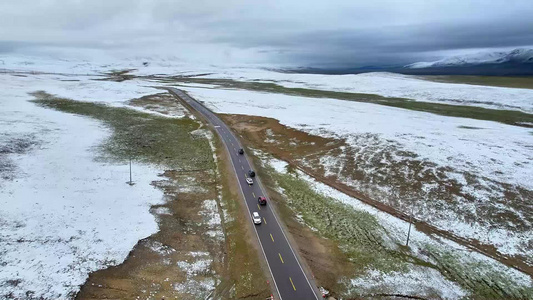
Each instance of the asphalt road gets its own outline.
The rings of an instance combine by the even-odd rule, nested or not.
[[[279,219],[269,205],[269,199],[262,186],[258,174],[253,178],[254,184],[250,185],[246,183],[247,174],[251,167],[246,155],[238,155],[238,149],[242,147],[237,138],[223,122],[212,112],[200,103],[182,91],[174,88],[169,88],[172,92],[205,117],[212,125],[229,151],[233,167],[249,212],[249,221],[252,222],[251,216],[252,212],[258,212],[262,219],[262,224],[254,226],[261,248],[274,281],[274,286],[281,299],[289,300],[310,299],[320,299],[317,295],[318,291],[314,282],[307,277],[279,223]],[[265,196],[268,204],[261,207],[258,203],[258,196]]]

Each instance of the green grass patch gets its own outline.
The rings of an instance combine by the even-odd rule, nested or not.
[[[166,166],[180,171],[212,169],[214,165],[212,154],[208,141],[205,137],[196,137],[190,133],[200,126],[196,121],[186,118],[179,119],[162,117],[125,108],[113,107],[98,103],[74,101],[69,99],[55,97],[43,92],[32,93],[36,98],[35,103],[41,106],[69,113],[86,116],[102,121],[112,129],[111,136],[99,146],[99,159],[104,160],[124,162],[131,159],[138,161]]]
[[[462,126],[458,126],[458,128],[464,129],[479,130],[484,128],[470,126],[466,126],[460,125]]]
[[[126,108],[113,107],[97,103],[76,101],[53,96],[44,92],[36,92],[34,102],[40,106],[78,115],[90,117],[101,121],[111,129],[111,135],[97,148],[99,160],[125,162],[131,157],[140,162],[160,165],[166,169],[174,169],[185,174],[215,174],[216,166],[208,139],[203,135],[194,134],[201,124],[197,121],[187,118],[170,118]],[[215,293],[222,298],[253,298],[253,294],[264,299],[270,294],[256,251],[246,240],[245,227],[247,220],[242,218],[239,203],[240,199],[230,192],[228,179],[216,175],[216,181],[207,178],[197,185],[204,185],[208,188],[221,188],[221,205],[232,220],[223,224],[226,238],[226,245],[222,261],[224,269],[221,284],[216,287]],[[176,213],[161,225],[168,232],[174,230],[180,231],[182,223],[188,220]],[[186,198],[182,194],[177,198],[183,202]],[[190,234],[200,236],[201,230]],[[221,150],[220,143],[216,138],[217,148]],[[176,218],[180,220],[176,226]],[[184,242],[187,238],[183,237]]]
[[[478,259],[467,258],[463,252],[456,253],[441,249],[429,244],[424,247],[423,254],[414,254],[406,247],[389,234],[386,228],[381,225],[375,217],[368,212],[357,210],[334,199],[315,192],[306,180],[300,178],[295,170],[289,167],[287,173],[279,173],[267,165],[263,165],[264,169],[283,191],[288,205],[296,214],[300,214],[306,225],[316,229],[320,235],[337,242],[339,246],[348,256],[353,265],[354,273],[351,278],[365,276],[365,270],[378,270],[385,273],[392,272],[406,273],[414,266],[427,267],[437,270],[447,279],[457,283],[470,293],[467,299],[530,299],[533,295],[533,288],[526,285],[522,286],[492,265]],[[341,294],[351,297],[364,297],[368,291],[363,288],[351,287],[347,281],[344,291],[338,290]]]
[[[161,79],[162,81],[170,83],[175,82],[208,84],[217,85],[223,88],[240,89],[262,92],[283,94],[287,95],[317,98],[328,98],[351,101],[370,103],[411,110],[432,113],[445,116],[469,118],[480,120],[494,121],[511,125],[526,127],[532,127],[523,123],[533,123],[533,114],[526,113],[512,110],[503,110],[484,108],[475,106],[457,105],[417,101],[405,98],[389,97],[385,97],[374,94],[355,93],[330,91],[302,88],[290,88],[284,87],[275,83],[254,81],[254,82],[237,81],[229,79],[218,79],[187,77],[173,77],[170,79]]]
[[[492,76],[479,76],[457,75],[429,75],[427,76],[419,76],[424,79],[432,81],[448,83],[453,83],[466,84],[488,86],[505,87],[514,88],[518,88],[533,89],[533,77],[526,77]]]
[[[357,267],[360,275],[367,269],[377,269],[384,272],[397,271],[407,271],[408,266],[406,262],[420,264],[426,266],[430,266],[407,253],[409,252],[402,251],[400,245],[391,245],[392,240],[384,241],[388,234],[385,228],[379,224],[376,218],[367,212],[355,210],[351,207],[332,198],[317,193],[309,186],[308,182],[298,177],[297,173],[288,172],[284,174],[278,173],[269,167],[266,167],[269,173],[283,190],[289,205],[293,210],[300,214],[307,225],[318,230],[321,236],[337,241],[342,249]]]

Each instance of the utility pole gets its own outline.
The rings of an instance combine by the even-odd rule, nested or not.
[[[413,212],[412,209],[409,217],[409,226],[407,238],[406,245],[407,248],[408,246],[410,237],[410,233],[412,224],[412,214]]]
[[[134,185],[133,181],[132,180],[132,160],[130,156],[129,169],[129,181],[127,182],[130,186]]]

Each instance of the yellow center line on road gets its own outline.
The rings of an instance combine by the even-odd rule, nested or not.
[[[278,253],[280,259],[283,264],[284,264],[284,262],[280,253]],[[291,281],[292,283],[292,280]]]
[[[244,170],[244,167],[241,165],[242,170]]]
[[[267,224],[267,222],[265,218],[263,218],[265,224]]]
[[[291,284],[294,290],[296,291],[296,289],[293,282],[291,277],[289,277]]]
[[[254,192],[252,192],[253,197],[255,198],[256,196]]]
[[[272,241],[273,243],[274,241],[272,234],[270,234]]]
[[[257,204],[259,210],[261,210],[261,208],[259,204]]]

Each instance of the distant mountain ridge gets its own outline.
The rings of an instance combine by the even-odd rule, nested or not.
[[[502,64],[507,63],[522,64],[533,64],[533,49],[524,48],[520,48],[509,51],[487,52],[483,52],[465,55],[461,55],[455,56],[432,62],[418,62],[404,66],[406,68],[414,69],[427,68],[452,67],[469,66],[487,64]]]
[[[388,72],[399,73],[409,75],[471,75],[494,76],[533,76],[533,48],[518,48],[513,50],[505,51],[480,52],[471,54],[454,56],[431,62],[417,62],[406,65],[390,66],[344,67],[328,68],[315,68],[311,67],[303,68],[283,69],[284,72],[327,74],[356,74],[370,72]]]

